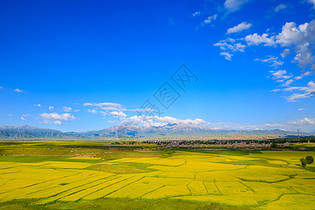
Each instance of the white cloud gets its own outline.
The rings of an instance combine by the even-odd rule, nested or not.
[[[92,110],[90,109],[89,108],[88,112],[93,114],[97,114],[97,110],[93,109]]]
[[[241,22],[243,23],[238,24],[238,25],[228,29],[227,32],[227,34],[236,33],[249,29],[252,25],[251,23]]]
[[[25,117],[29,117],[31,115],[29,114],[24,114],[21,116]]]
[[[315,19],[313,21],[298,25],[294,22],[286,22],[283,26],[280,33],[277,35],[271,36],[266,33],[259,35],[256,33],[248,35],[244,38],[248,46],[255,45],[260,45],[276,47],[281,47],[285,48],[281,54],[284,59],[291,52],[295,54],[293,61],[297,63],[303,73],[300,75],[295,77],[294,79],[299,80],[308,75],[313,71],[315,71],[314,57],[313,52],[315,48]],[[308,98],[314,96],[315,93],[312,80],[304,87],[296,87],[286,88],[282,91],[301,91],[292,93],[287,99],[289,101],[294,101],[298,99]],[[287,86],[292,84],[294,82],[293,78],[287,81],[285,81],[286,78],[282,78],[276,81],[283,82],[283,86]],[[283,64],[282,60],[279,62],[275,59],[272,60],[276,62],[272,66],[278,66]]]
[[[208,18],[203,21],[202,25],[209,24],[213,21],[216,20],[217,16],[217,14],[214,14],[214,15],[207,17]]]
[[[41,107],[41,104],[34,104],[35,107]]]
[[[124,110],[124,109],[121,104],[115,103],[106,102],[102,103],[85,103],[82,105],[87,106],[94,106],[99,108],[103,110],[114,111]]]
[[[303,125],[315,125],[315,118],[309,118],[305,117],[304,119],[292,122],[291,122],[292,124]]]
[[[54,106],[49,106],[49,110],[53,110],[54,108]]]
[[[247,45],[241,44],[241,50],[234,50],[237,51],[243,52],[245,47],[250,46],[256,45],[260,45],[276,47],[282,47],[287,48],[280,54],[284,58],[291,52],[290,47],[295,53],[295,57],[293,61],[297,63],[299,67],[303,70],[309,68],[314,71],[315,71],[314,57],[312,52],[315,47],[315,19],[309,23],[305,23],[298,26],[293,22],[288,22],[283,25],[281,32],[277,35],[272,36],[267,33],[263,33],[262,35],[255,33],[247,35],[244,40],[246,41]],[[227,51],[228,48],[232,48],[236,45],[232,42],[228,42],[227,40],[222,40],[215,44],[215,46],[219,46],[223,51]],[[242,40],[241,38],[237,40]]]
[[[275,6],[274,12],[280,12],[278,11],[283,10],[287,8],[287,5],[283,4],[279,4],[276,8]]]
[[[23,117],[21,117],[21,120],[27,120]]]
[[[274,46],[275,44],[274,36],[269,37],[268,38],[269,34],[265,33],[261,35],[259,35],[256,33],[248,35],[245,37],[245,41],[248,43],[249,47],[251,45],[257,45],[264,44],[266,46]]]
[[[303,76],[308,76],[313,73],[311,71],[307,71],[303,73]]]
[[[298,111],[303,111],[305,109],[303,108],[298,108]]]
[[[220,47],[221,50],[227,51],[238,52],[236,51],[244,52],[244,50],[246,46],[239,42],[238,41],[240,40],[236,39],[228,38],[227,39],[219,41],[218,43],[214,44],[214,46],[216,46]]]
[[[93,106],[93,104],[91,103],[85,103],[82,105],[87,106]]]
[[[290,55],[290,50],[288,49],[284,49],[282,53],[280,54],[282,58],[285,58],[289,53]]]
[[[287,80],[287,81],[283,83],[283,86],[288,86],[294,82],[294,80],[292,79],[291,79]]]
[[[221,40],[217,43],[213,45],[216,46],[220,48],[220,49],[225,52],[222,52],[220,54],[225,57],[225,59],[230,60],[235,52],[244,52],[245,47],[246,47],[245,45],[241,43],[242,39],[238,39],[228,38],[224,40]]]
[[[285,70],[279,70],[277,71],[270,71],[271,75],[272,75],[272,79],[279,83],[283,83],[282,86],[288,86],[294,82],[296,80],[290,79],[290,78],[294,77],[290,74],[291,75],[287,75],[287,71]],[[272,92],[277,92],[282,90],[280,89],[274,89],[276,90],[272,90]]]
[[[23,92],[23,91],[17,88],[12,91],[17,92],[19,93]]]
[[[271,90],[271,92],[278,92],[282,90],[280,89],[275,89]]]
[[[50,124],[62,124],[62,121],[69,121],[77,119],[72,115],[69,113],[60,114],[56,113],[43,113],[39,116],[43,119],[43,123]]]
[[[72,108],[70,107],[63,107],[63,110],[66,112],[71,112],[72,110]]]
[[[303,73],[299,76],[297,76],[296,75],[295,80],[300,80],[306,76],[308,76],[313,72],[307,71]]]
[[[272,79],[276,80],[283,79],[285,80],[291,78],[291,76],[287,75],[286,76],[287,72],[286,70],[279,70],[277,71],[270,71],[270,72],[272,75],[273,76]]]
[[[205,129],[212,129],[216,130],[220,129],[235,130],[251,130],[272,129],[293,130],[296,130],[296,126],[292,126],[292,122],[280,123],[258,124],[258,125],[246,123],[224,122],[207,122],[202,119],[193,119],[195,120],[189,119],[183,120],[175,118],[168,116],[163,117],[155,116],[134,116],[126,119],[123,123],[128,124],[147,127],[158,126],[164,126],[170,124],[176,124],[180,126],[182,125],[186,127],[191,127]],[[308,128],[301,125],[300,128]]]
[[[202,13],[199,11],[197,11],[193,13],[192,16],[195,17],[200,15]]]
[[[99,111],[99,113],[100,113],[104,116],[105,116],[109,113],[108,112],[104,111]]]
[[[139,109],[132,109],[128,111],[141,112],[154,112],[158,110],[147,108],[141,108]]]
[[[313,8],[315,8],[315,0],[306,0],[309,2],[307,3],[313,4]]]
[[[234,12],[240,9],[243,5],[249,1],[250,0],[226,0],[224,4],[224,6],[227,10],[229,12]]]
[[[228,52],[221,52],[220,55],[224,56],[226,60],[230,60],[231,61],[232,56],[234,55]]]
[[[269,55],[270,56],[266,56],[268,57],[264,59],[255,59],[255,61],[258,61],[262,63],[266,63],[270,64],[271,67],[275,67],[280,66],[284,64],[284,62],[280,60],[279,59],[278,57]]]
[[[298,99],[300,99],[309,98],[310,96],[304,93],[302,94],[295,93],[291,95],[292,96],[287,97],[287,100],[291,102],[293,102]]]
[[[117,111],[110,112],[111,115],[118,118],[123,118],[127,117],[127,115],[121,111],[117,112],[119,111]]]
[[[297,24],[293,22],[287,22],[282,28],[282,32],[277,35],[276,40],[277,43],[284,47],[291,47],[295,50],[296,54],[294,61],[295,60],[301,68],[313,67],[314,59],[314,57],[312,53],[312,50],[314,46],[315,36],[315,20],[314,20],[309,23],[300,24],[297,28]]]
[[[307,86],[301,87],[291,87],[283,89],[283,91],[287,92],[296,91],[300,91],[303,93],[294,93],[288,97],[287,96],[287,100],[293,102],[298,99],[309,98],[314,96],[315,94],[315,83],[313,81],[309,81],[311,82],[308,82]]]
[[[193,120],[189,119],[183,120],[167,116],[163,117],[157,116],[150,116],[138,115],[126,119],[125,122],[130,122],[147,127],[154,126],[161,126],[169,124],[174,124],[174,123],[178,124],[195,125],[202,125],[206,123],[204,120],[200,119],[195,119]]]

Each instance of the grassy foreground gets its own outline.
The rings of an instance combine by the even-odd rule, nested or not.
[[[0,209],[134,209],[250,209],[254,208],[263,209],[315,209],[315,164],[308,165],[305,169],[300,166],[299,159],[308,155],[315,157],[315,151],[251,151],[197,150],[185,151],[160,149],[152,145],[119,146],[110,143],[88,142],[13,141],[1,141],[0,146]]]

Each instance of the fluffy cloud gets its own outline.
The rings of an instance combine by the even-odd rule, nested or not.
[[[300,91],[300,93],[294,93],[288,97],[287,96],[287,100],[292,102],[298,99],[309,98],[314,96],[315,94],[315,83],[313,81],[309,81],[311,82],[308,82],[307,86],[303,87],[291,87],[283,89],[282,91],[289,92],[296,91]]]
[[[282,28],[282,30],[276,38],[277,38],[276,42],[280,44],[282,46],[291,47],[295,50],[296,54],[295,60],[301,68],[304,68],[309,67],[314,68],[313,64],[314,58],[312,52],[313,46],[314,48],[315,34],[315,20],[314,20],[309,23],[306,23],[302,24],[297,27],[296,23],[292,22],[287,22]]]
[[[310,2],[308,3],[313,4],[313,8],[315,8],[315,0],[307,0],[307,2]]]
[[[214,15],[207,17],[208,18],[204,20],[202,24],[203,25],[212,23],[215,19],[216,21],[217,15],[218,14],[214,14]]]
[[[49,110],[53,110],[54,108],[54,106],[49,106]]]
[[[232,56],[234,55],[228,52],[221,52],[220,55],[224,56],[226,60],[230,60],[231,61]]]
[[[294,80],[292,79],[291,79],[287,80],[287,81],[283,83],[283,86],[288,86],[294,82]]]
[[[285,80],[291,78],[291,76],[287,75],[287,71],[285,70],[279,70],[277,71],[270,71],[270,72],[272,75],[273,76],[272,79],[277,80]]]
[[[202,13],[199,11],[197,11],[192,14],[193,17],[198,16]]]
[[[282,27],[282,31],[276,36],[270,36],[266,33],[259,35],[256,33],[245,36],[245,40],[249,45],[258,45],[262,44],[266,46],[274,46],[279,45],[282,47],[291,47],[295,51],[296,55],[294,59],[298,64],[301,68],[305,68],[309,67],[315,70],[315,67],[313,63],[314,59],[312,52],[314,46],[315,36],[315,19],[309,23],[305,23],[298,26],[293,22],[288,22]],[[289,49],[285,49],[285,51],[281,54],[283,58],[290,52]]]
[[[249,1],[250,0],[226,0],[224,4],[224,6],[227,10],[229,12],[234,12],[240,9],[243,5]]]
[[[187,126],[191,126],[205,129],[206,128],[217,130],[221,129],[234,130],[249,130],[272,129],[279,129],[295,131],[297,126],[305,131],[309,130],[310,132],[311,130],[308,125],[311,125],[311,123],[315,123],[315,119],[311,119],[305,118],[307,119],[300,120],[295,123],[292,121],[281,123],[258,124],[258,125],[246,123],[241,124],[233,122],[207,122],[202,119],[187,119],[183,120],[168,116],[163,117],[155,116],[133,116],[124,120],[123,124],[127,124],[147,127],[156,126],[163,126],[169,124],[177,124]]]
[[[71,112],[72,110],[72,108],[70,107],[63,107],[63,110],[66,112]]]
[[[125,122],[133,123],[147,127],[150,126],[161,126],[169,124],[175,124],[173,123],[180,124],[200,125],[202,125],[206,123],[204,120],[200,119],[195,119],[193,120],[189,119],[183,120],[167,116],[163,117],[157,116],[150,116],[138,115],[126,119]]]
[[[305,117],[304,119],[292,122],[291,122],[292,124],[303,125],[315,125],[315,118],[309,118]]]
[[[255,33],[247,35],[244,39],[247,45],[238,42],[241,50],[234,50],[234,51],[238,51],[243,52],[246,46],[255,46],[260,45],[276,47],[280,46],[287,48],[280,54],[284,58],[291,52],[289,48],[291,48],[295,52],[295,56],[294,61],[298,63],[298,64],[302,69],[309,68],[315,71],[314,58],[312,51],[314,49],[315,37],[315,19],[309,23],[305,23],[298,26],[293,22],[287,22],[282,28],[281,32],[277,35],[271,37],[268,33],[264,33],[261,35]],[[237,48],[234,43],[237,40],[232,40],[226,39],[227,40],[222,40],[215,44],[215,46],[219,46],[221,50],[226,51],[234,49],[232,48]],[[240,39],[236,39],[239,40],[243,40],[242,38]],[[227,30],[231,30],[236,27]]]
[[[226,51],[228,50],[234,52],[241,51],[239,52],[244,52],[244,50],[246,46],[239,42],[238,43],[239,39],[237,39],[227,38],[227,39],[219,41],[218,43],[214,44],[214,46],[217,46],[221,48],[219,49]]]
[[[69,113],[60,114],[56,113],[43,113],[39,116],[43,119],[43,123],[50,124],[62,124],[62,121],[69,121],[77,119],[72,115]]]
[[[275,43],[274,36],[268,37],[269,35],[267,33],[261,34],[263,35],[259,35],[256,33],[248,35],[245,37],[245,41],[248,43],[249,47],[251,45],[258,45],[262,44],[266,46],[271,46],[275,45]]]
[[[284,49],[282,53],[280,54],[282,58],[284,58],[288,55],[290,54],[290,50],[288,49]]]
[[[310,75],[312,71],[315,71],[314,57],[313,52],[315,48],[315,20],[299,25],[293,22],[287,22],[282,27],[280,33],[273,35],[266,33],[260,35],[256,33],[250,34],[244,38],[234,39],[229,39],[221,40],[213,46],[218,46],[223,52],[219,53],[230,61],[235,52],[243,52],[246,47],[261,45],[271,47],[277,47],[284,48],[283,52],[280,54],[282,58],[286,58],[290,53],[293,54],[294,59],[291,61],[296,63],[301,69],[302,74],[295,77],[285,71],[286,70],[272,71],[273,78],[278,82],[282,83],[282,86],[289,86],[296,80],[300,80],[305,76]],[[276,89],[277,91],[294,92],[286,99],[289,101],[294,101],[298,99],[313,97],[315,93],[312,80],[306,86],[298,87],[290,87],[282,89]],[[271,67],[279,67],[285,63],[276,56],[267,56],[267,59],[255,59],[263,63],[269,63]],[[284,8],[284,5],[278,5],[278,9]]]
[[[23,91],[17,88],[13,90],[15,92],[22,93]]]
[[[276,8],[275,6],[274,12],[278,12],[287,8],[287,5],[283,4],[279,4]]]
[[[119,111],[117,111],[110,112],[111,115],[118,118],[123,118],[127,117],[127,115],[121,111],[117,112]]]
[[[154,112],[158,110],[147,108],[141,108],[139,109],[132,109],[128,111],[141,112]]]
[[[82,105],[87,106],[92,106],[97,107],[103,110],[114,111],[124,110],[122,106],[123,105],[121,105],[117,103],[103,102],[105,103],[85,103]]]
[[[34,104],[35,107],[41,107],[41,104]]]
[[[20,118],[20,119],[25,121],[26,119],[23,117]]]
[[[93,109],[89,109],[88,112],[93,114],[97,114],[97,110]]]
[[[245,45],[241,43],[242,39],[238,39],[229,38],[220,41],[217,43],[213,45],[216,46],[220,48],[220,49],[225,52],[221,52],[221,55],[225,57],[225,59],[230,60],[235,52],[244,52],[245,47],[246,47]]]
[[[93,107],[93,109],[89,109],[88,112],[94,114],[101,113],[103,116],[110,115],[116,118],[123,119],[127,117],[127,115],[122,111],[127,111],[126,107],[125,109],[121,104],[115,103],[105,102],[103,103],[86,103],[82,104],[85,106],[89,106]]]
[[[283,61],[279,60],[279,58],[275,56],[269,56],[271,55],[267,56],[267,58],[263,59],[255,59],[255,61],[260,61],[258,62],[270,64],[271,67],[275,67],[283,65],[284,63]]]
[[[241,23],[233,27],[228,29],[227,32],[227,34],[236,33],[249,29],[252,25],[252,24],[244,22]]]

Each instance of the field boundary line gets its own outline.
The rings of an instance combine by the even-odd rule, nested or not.
[[[134,177],[134,176],[130,177],[124,179],[111,184],[97,190],[87,195],[80,199],[83,199],[88,196],[92,194],[102,190],[115,184],[119,183],[128,179]],[[123,177],[121,176],[116,179]],[[115,180],[114,178],[113,180]]]
[[[146,195],[151,193],[157,190],[167,186],[168,185],[163,185],[159,187],[144,194],[139,197],[141,198]]]
[[[105,179],[103,178],[95,180],[94,180],[90,182],[83,184],[80,185],[66,190],[59,192],[58,193],[45,198],[44,199],[44,200],[48,200],[49,199],[57,196],[62,193],[64,193],[71,190],[75,189],[88,184],[98,181],[102,179]],[[50,188],[48,189],[51,189],[56,188],[54,187]],[[59,198],[54,201],[50,201],[53,202],[54,202],[59,199]],[[96,174],[95,176],[91,177],[93,178],[97,176]],[[46,202],[49,203],[51,202]],[[76,183],[75,181],[74,183]]]
[[[29,185],[17,188],[14,189],[9,192],[11,192],[17,190],[23,189],[34,186],[45,183],[51,181],[53,181],[59,179],[74,176],[72,175],[68,175],[70,176],[65,176],[53,179],[47,180],[49,181],[44,181]],[[0,194],[8,193],[8,191],[4,191],[6,192],[0,192]],[[76,173],[75,175],[77,175]]]
[[[209,194],[209,192],[206,186],[205,185],[204,181],[202,181],[204,187],[206,190],[208,196]]]
[[[256,193],[256,191],[247,185],[245,184],[241,181],[238,182],[240,183],[249,189],[253,192]]]
[[[107,196],[120,190],[134,183],[139,181],[144,178],[144,176],[139,179],[129,183],[120,188],[109,193],[102,197],[103,198]],[[129,177],[131,178],[135,177],[134,175],[133,177]]]

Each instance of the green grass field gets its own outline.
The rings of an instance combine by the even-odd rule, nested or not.
[[[263,151],[259,152],[237,151],[188,151],[155,149],[154,145],[119,146],[108,143],[82,142],[17,141],[15,142],[0,142],[0,209],[95,209],[240,209],[315,209],[315,163],[311,164],[304,168],[300,166],[299,159],[308,155],[315,157],[315,151]]]

